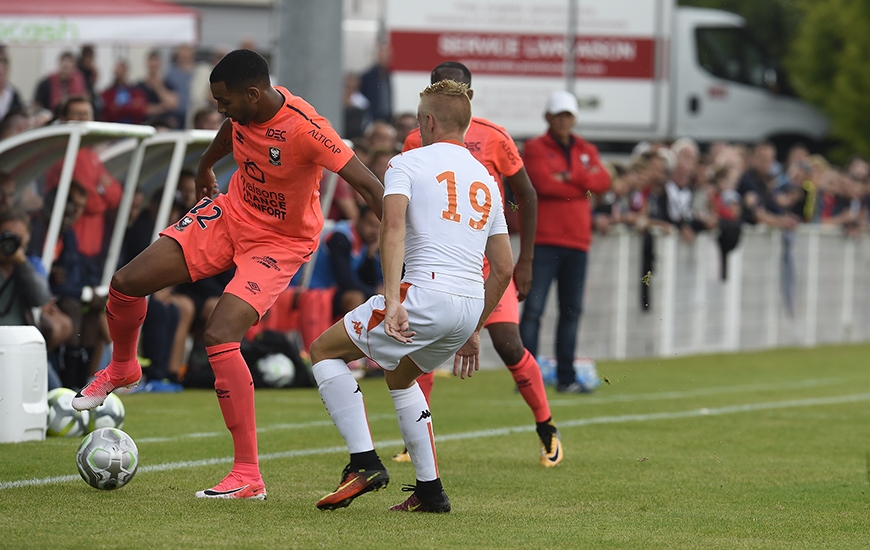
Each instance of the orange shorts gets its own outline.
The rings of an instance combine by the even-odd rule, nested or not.
[[[498,323],[504,323],[519,324],[519,304],[516,287],[512,277],[508,286],[499,302],[490,315],[484,323],[484,327]]]
[[[261,318],[265,314],[299,269],[309,258],[318,245],[317,239],[295,239],[245,223],[228,214],[224,205],[228,195],[222,194],[214,199],[203,199],[180,220],[160,233],[177,241],[182,248],[189,273],[193,281],[210,277],[235,267],[236,273],[223,291],[238,297],[253,307]]]

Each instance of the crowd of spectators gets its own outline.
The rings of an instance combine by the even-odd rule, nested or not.
[[[721,279],[727,279],[727,256],[738,244],[745,226],[760,225],[782,230],[784,258],[783,267],[786,271],[793,269],[791,252],[795,228],[802,224],[818,224],[840,228],[847,237],[857,235],[870,224],[870,163],[861,156],[853,156],[842,167],[831,164],[824,156],[811,153],[806,145],[797,143],[782,152],[769,140],[753,144],[715,142],[704,153],[692,139],[683,138],[670,143],[639,143],[629,161],[608,163],[613,183],[609,191],[594,198],[594,230],[605,234],[615,225],[631,226],[644,236],[641,275],[655,271],[655,259],[651,227],[667,233],[676,232],[684,242],[692,242],[700,231],[712,231],[716,236],[721,253]],[[644,311],[650,308],[650,287],[644,283],[641,289],[641,305]],[[791,313],[791,292],[784,291],[786,311]]]
[[[682,137],[671,144],[642,142],[628,161],[608,163],[613,183],[609,191],[594,198],[594,226],[597,231],[606,233],[613,224],[623,224],[640,229],[656,226],[667,232],[676,230],[684,240],[691,243],[697,232],[759,224],[790,230],[802,223],[816,223],[841,227],[849,235],[867,227],[870,202],[870,163],[862,157],[854,156],[842,167],[833,165],[821,155],[811,154],[804,144],[795,144],[787,151],[778,151],[774,143],[765,141],[751,145],[714,142],[704,154],[693,140]],[[782,152],[785,158],[781,163],[778,159]]]
[[[654,271],[653,227],[691,242],[700,231],[714,232],[724,257],[738,245],[742,229],[748,224],[769,225],[789,232],[802,222],[838,226],[849,236],[868,227],[870,207],[870,162],[857,156],[839,168],[799,143],[784,151],[767,142],[753,144],[713,143],[703,151],[692,139],[683,138],[670,143],[640,143],[627,161],[605,163],[613,182],[609,190],[591,197],[593,230],[605,234],[616,225],[626,225],[645,235],[643,272]],[[99,281],[122,187],[102,166],[93,151],[84,147],[79,154],[52,269],[46,273],[39,260],[61,167],[55,166],[36,182],[17,186],[8,174],[0,174],[0,244],[18,242],[20,247],[0,255],[0,324],[32,323],[39,326],[46,338],[50,361],[59,378],[55,383],[80,388],[99,367],[109,342]],[[201,63],[190,46],[177,47],[164,67],[165,52],[149,52],[144,79],[131,81],[127,60],[117,60],[111,84],[100,91],[92,47],[84,46],[79,53],[63,52],[54,71],[41,80],[29,98],[9,81],[9,59],[0,47],[0,140],[38,126],[76,120],[97,120],[151,125],[163,129],[192,128],[217,129],[223,121],[208,91],[208,72],[221,51]],[[312,289],[330,289],[327,323],[377,291],[381,284],[377,239],[377,220],[350,186],[339,178],[326,217],[330,219],[313,270]],[[151,299],[141,341],[141,354],[149,365],[150,391],[179,391],[193,346],[222,290],[226,276],[162,291]],[[384,45],[370,70],[345,76],[343,137],[352,143],[357,156],[382,181],[390,159],[401,151],[406,136],[418,125],[414,113],[392,113],[388,70],[390,50]],[[131,214],[121,262],[128,261],[151,241],[162,188],[146,196],[139,191]],[[172,216],[179,217],[196,202],[192,172],[181,173]],[[17,281],[23,290],[13,295],[5,281]],[[642,308],[649,308],[648,289],[643,289]],[[28,311],[42,312],[35,319]]]

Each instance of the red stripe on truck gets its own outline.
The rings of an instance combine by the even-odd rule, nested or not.
[[[389,35],[393,52],[392,71],[427,72],[443,61],[452,60],[466,64],[473,74],[484,74],[522,76],[560,76],[564,74],[565,39],[562,35],[459,32],[445,31],[441,32],[393,31]],[[575,73],[578,78],[608,78],[653,79],[655,72],[655,41],[651,38],[579,36],[576,40],[576,60]]]

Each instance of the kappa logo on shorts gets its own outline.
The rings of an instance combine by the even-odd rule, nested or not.
[[[251,281],[247,281],[247,284],[246,289],[255,294],[260,293],[261,289],[257,283]]]
[[[175,229],[179,231],[183,231],[186,227],[192,224],[194,220],[189,216],[185,216],[174,225]]]
[[[358,337],[362,338],[361,337],[363,330],[363,324],[359,321],[352,321],[354,331]]]
[[[275,166],[282,166],[281,159],[281,149],[277,147],[269,147],[269,163]]]
[[[274,269],[279,272],[282,270],[278,267],[277,260],[271,257],[267,256],[255,256],[250,259],[256,262],[265,267],[270,269]]]

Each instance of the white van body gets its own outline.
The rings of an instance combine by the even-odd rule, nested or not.
[[[577,119],[578,132],[590,140],[602,142],[631,142],[691,136],[701,142],[720,140],[753,142],[765,139],[814,142],[823,139],[830,124],[820,111],[791,95],[781,70],[776,69],[747,31],[742,17],[718,10],[676,7],[674,0],[491,0],[486,2],[405,0],[387,0],[384,25],[393,49],[393,86],[394,112],[415,112],[419,93],[428,84],[430,69],[445,60],[464,62],[473,72],[474,115],[494,120],[519,139],[536,135],[544,131],[543,108],[549,93],[566,89],[577,94],[582,110]],[[565,56],[574,33],[574,78],[566,78]]]

